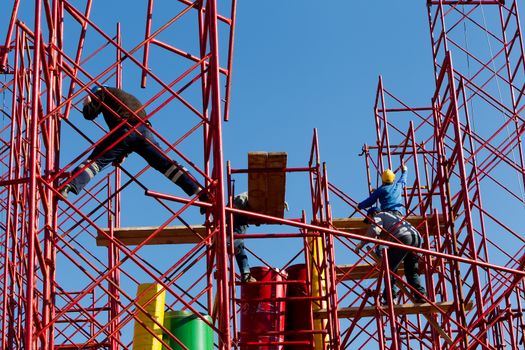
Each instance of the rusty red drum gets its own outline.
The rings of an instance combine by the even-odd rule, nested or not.
[[[254,349],[265,350],[283,350],[285,319],[285,304],[286,286],[284,282],[286,279],[286,274],[275,269],[271,269],[267,267],[252,267],[251,274],[258,282],[245,283],[241,287],[241,320],[240,335],[241,343],[240,350],[247,350]]]
[[[297,264],[288,267],[286,270],[288,277],[286,308],[285,327],[286,334],[285,339],[286,342],[295,342],[295,344],[286,344],[284,350],[299,350],[310,349],[313,343],[313,333],[310,333],[313,329],[311,300],[301,300],[296,298],[308,297],[307,280],[307,270],[305,264]],[[303,344],[297,343],[302,342]]]

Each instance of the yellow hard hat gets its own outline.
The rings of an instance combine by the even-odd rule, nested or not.
[[[382,182],[386,184],[390,184],[394,182],[395,178],[395,176],[394,172],[390,169],[387,169],[381,174]]]

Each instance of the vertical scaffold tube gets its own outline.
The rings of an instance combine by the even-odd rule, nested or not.
[[[224,180],[222,142],[221,98],[220,89],[219,62],[218,29],[217,23],[218,17],[216,0],[209,0],[206,15],[209,22],[210,58],[210,63],[209,68],[211,96],[212,97],[210,123],[212,127],[211,132],[213,136],[213,151],[214,179],[218,184],[215,188],[215,201],[214,216],[217,229],[216,251],[218,276],[217,279],[220,308],[222,311],[219,317],[218,327],[222,337],[219,341],[219,349],[231,349],[231,335],[229,323],[230,319],[229,300],[230,302],[228,282],[227,262],[226,227],[224,197]]]
[[[28,278],[26,288],[26,292],[25,311],[26,315],[25,324],[25,349],[32,349],[37,348],[34,343],[34,336],[35,312],[34,308],[35,296],[34,290],[35,284],[35,245],[38,244],[38,205],[37,201],[38,191],[37,187],[38,163],[39,155],[38,148],[38,125],[40,89],[41,51],[41,30],[40,26],[41,10],[41,1],[36,0],[35,3],[35,17],[33,70],[31,100],[30,138],[30,154],[29,175],[30,173],[29,184],[28,223],[27,274]]]

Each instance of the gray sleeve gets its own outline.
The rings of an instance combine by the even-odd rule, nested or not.
[[[377,225],[381,225],[381,219],[377,217],[374,217],[374,219],[375,223],[371,223],[368,228],[365,235],[368,237],[373,238],[375,238],[380,235],[381,231],[380,227]]]

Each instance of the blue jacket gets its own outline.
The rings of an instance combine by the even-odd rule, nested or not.
[[[400,177],[395,183],[391,184],[384,184],[372,192],[369,197],[358,204],[358,209],[364,209],[369,207],[375,204],[378,199],[380,203],[380,207],[381,211],[397,210],[403,213],[403,209],[402,192],[406,184],[406,180],[407,176],[406,172],[403,172]]]

